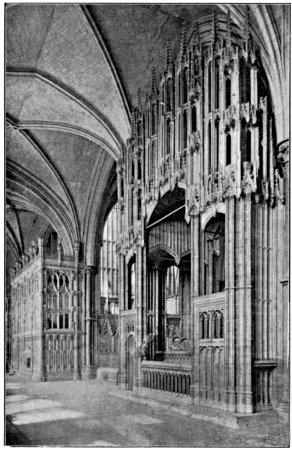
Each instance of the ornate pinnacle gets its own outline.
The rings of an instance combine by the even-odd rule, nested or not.
[[[228,11],[227,16],[227,46],[230,47],[231,47],[231,22],[230,11]]]
[[[141,90],[139,87],[137,95],[137,102],[139,111],[143,110],[142,109],[142,101]]]
[[[124,164],[125,158],[125,145],[122,143],[120,147],[120,154],[119,163],[120,165]]]
[[[131,136],[134,137],[135,135],[136,123],[135,118],[135,114],[136,113],[132,112],[131,117]]]
[[[152,95],[156,95],[157,93],[157,87],[156,74],[156,70],[154,66],[152,69],[152,78],[151,89],[151,93]]]
[[[250,36],[250,10],[248,5],[246,5],[245,8],[244,28],[244,35],[246,40],[248,40]]]
[[[217,37],[218,31],[218,21],[216,12],[214,12],[213,15],[212,23],[211,36],[212,44],[215,44],[216,40],[217,42],[218,35]]]
[[[182,30],[181,39],[180,50],[181,54],[184,54],[186,49],[186,28],[185,23]]]
[[[169,65],[171,62],[171,55],[170,42],[168,39],[167,41],[166,53],[165,58],[165,69],[167,70]]]

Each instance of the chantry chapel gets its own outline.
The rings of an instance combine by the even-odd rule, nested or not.
[[[150,397],[178,395],[187,403],[220,409],[229,413],[249,414],[272,410],[279,415],[287,414],[289,395],[289,112],[290,7],[286,5],[178,4],[7,4],[6,11],[5,143],[6,147],[6,370],[38,381],[92,378],[118,384],[120,388]]]

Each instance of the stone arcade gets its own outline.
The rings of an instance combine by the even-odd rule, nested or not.
[[[171,33],[166,45],[164,61],[143,75],[151,85],[148,93],[142,85],[129,115],[120,105],[126,101],[118,77],[97,27],[98,7],[72,6],[63,16],[56,5],[52,20],[55,37],[48,32],[45,51],[54,52],[47,41],[58,39],[57,18],[64,33],[82,16],[79,32],[93,33],[105,55],[103,65],[114,74],[116,102],[110,110],[111,95],[104,103],[102,115],[97,120],[90,105],[90,92],[82,85],[75,100],[72,123],[58,115],[55,124],[50,112],[40,112],[40,118],[32,117],[26,102],[26,113],[18,112],[16,106],[27,79],[31,79],[31,103],[39,101],[42,109],[55,99],[46,90],[59,90],[65,115],[69,113],[74,81],[74,57],[67,89],[59,69],[50,73],[50,65],[41,52],[35,68],[24,69],[12,38],[8,41],[7,64],[7,265],[11,266],[7,275],[6,329],[7,367],[10,372],[19,372],[40,381],[85,377],[106,379],[145,396],[158,392],[181,394],[187,402],[221,409],[228,412],[248,414],[273,409],[283,415],[287,409],[289,390],[289,147],[288,6],[214,6],[214,10],[177,30],[175,53]],[[62,171],[67,161],[57,153],[65,141],[60,141],[39,159],[21,159],[19,153],[23,140],[40,155],[53,129],[56,134],[75,133],[80,141],[71,145],[77,156],[67,167],[87,166],[88,174],[84,180]],[[15,36],[20,28],[16,6],[7,11],[8,35]],[[20,225],[27,226],[20,211],[33,211],[36,227],[31,222],[26,239]],[[50,178],[44,175],[42,183],[33,175],[45,163],[50,167]],[[43,84],[44,101],[34,99],[33,89],[39,94],[37,84]],[[88,156],[95,154],[89,145],[99,145],[100,153],[96,162]],[[40,4],[37,14],[48,13]]]

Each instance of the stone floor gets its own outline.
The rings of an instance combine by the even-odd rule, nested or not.
[[[9,376],[6,383],[6,445],[25,446],[134,447],[152,447],[156,446],[171,447],[289,447],[289,428],[287,424],[279,423],[273,425],[234,429],[206,420],[201,420],[187,416],[157,403],[133,398],[121,395],[122,391],[110,383],[94,380],[48,382],[44,383],[34,383]]]

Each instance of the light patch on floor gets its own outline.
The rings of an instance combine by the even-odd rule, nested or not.
[[[40,409],[54,408],[58,408],[62,406],[60,403],[54,401],[42,399],[32,399],[30,400],[25,402],[19,403],[12,403],[7,405],[6,410],[6,414],[13,414],[17,413],[30,411]]]
[[[128,416],[125,417],[129,417],[130,420],[137,423],[145,425],[157,424],[162,423],[162,421],[146,415],[140,414],[137,414]]]
[[[12,383],[8,383],[10,382],[6,383],[6,389],[19,389],[23,387],[23,385],[22,384]]]
[[[87,444],[86,447],[116,447],[116,445],[106,441],[98,440],[100,441],[96,441],[90,444]]]
[[[25,395],[14,395],[12,396],[7,396],[6,399],[6,403],[13,403],[18,402],[29,399],[30,398],[32,398]]]
[[[114,429],[119,434],[125,438],[129,441],[129,447],[135,446],[142,447],[151,447],[151,441],[145,437],[142,433],[139,432],[139,425],[132,420],[135,415],[119,415],[112,418],[108,418],[102,421],[104,424]]]
[[[13,424],[18,425],[22,425],[36,423],[62,420],[79,418],[84,416],[84,414],[74,411],[59,408],[57,409],[43,410],[39,410],[31,412],[26,412],[20,413],[15,415],[12,419]]]

